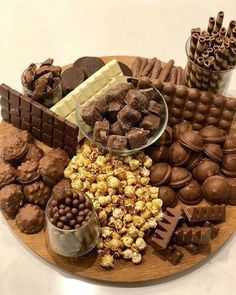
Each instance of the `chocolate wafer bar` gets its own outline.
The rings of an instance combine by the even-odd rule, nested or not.
[[[222,222],[225,221],[226,213],[226,206],[224,205],[214,205],[210,206],[206,206],[190,207],[185,207],[183,210],[187,218],[191,223],[209,221],[218,221]]]
[[[162,221],[158,222],[157,228],[154,233],[150,240],[152,246],[156,249],[166,249],[173,234],[180,218],[182,214],[180,210],[175,209],[167,208]]]
[[[207,227],[186,227],[184,228],[180,228],[176,230],[173,236],[173,242],[181,245],[182,244],[191,244],[191,243],[199,245],[205,245],[209,243],[211,239],[211,229]]]

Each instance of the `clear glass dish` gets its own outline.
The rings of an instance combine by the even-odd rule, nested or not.
[[[156,93],[158,97],[157,102],[162,105],[163,109],[163,116],[162,116],[159,129],[155,132],[153,136],[149,138],[148,142],[144,145],[138,148],[134,149],[130,149],[116,150],[108,147],[94,140],[93,135],[93,129],[88,125],[84,121],[81,116],[81,111],[84,106],[92,101],[97,99],[109,89],[114,87],[119,84],[129,82],[136,86],[139,80],[128,76],[121,76],[115,77],[105,78],[94,82],[89,84],[89,86],[79,93],[77,98],[76,117],[77,123],[80,129],[84,136],[97,145],[102,148],[114,154],[121,156],[125,156],[130,155],[143,149],[154,143],[163,133],[167,125],[168,121],[168,108],[164,98],[160,92],[154,87],[150,84],[146,82],[142,84],[142,88],[153,88]],[[88,92],[90,95],[89,100],[88,97]]]

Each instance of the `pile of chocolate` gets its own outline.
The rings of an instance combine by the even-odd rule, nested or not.
[[[44,225],[44,208],[51,194],[52,186],[56,185],[60,181],[63,176],[64,168],[69,164],[69,158],[65,151],[59,148],[51,150],[47,155],[35,144],[34,139],[27,131],[18,130],[13,133],[6,136],[1,143],[0,176],[0,207],[8,218],[16,218],[16,224],[21,231],[28,234],[35,233],[41,230]],[[68,186],[68,179],[66,183]]]
[[[165,114],[162,104],[158,102],[160,99],[157,92],[153,88],[145,89],[135,89],[132,83],[122,83],[113,88],[109,89],[105,94],[83,107],[81,111],[81,116],[85,123],[93,128],[93,137],[95,141],[115,150],[132,149],[140,148],[141,147],[148,143],[149,138],[153,136],[158,130],[160,128],[162,119]]]
[[[175,125],[172,130],[169,126],[165,132],[157,142],[146,151],[153,161],[158,163],[153,165],[151,169],[150,180],[152,184],[160,187],[159,196],[163,201],[163,207],[174,207],[179,199],[184,203],[190,205],[198,204],[204,197],[206,201],[215,204],[225,204],[236,205],[236,139],[235,135],[227,134],[222,130],[214,126],[209,125],[201,129],[199,132],[192,130],[192,126],[187,120]]]
[[[184,255],[183,249],[194,255],[205,252],[210,245],[211,240],[215,238],[218,234],[219,230],[218,224],[225,221],[226,215],[226,205],[212,205],[214,206],[209,206],[187,207],[182,210],[168,208],[165,213],[162,221],[158,222],[157,228],[152,232],[150,232],[147,238],[150,245],[154,248],[156,253],[161,259],[166,260],[175,265],[180,263]]]

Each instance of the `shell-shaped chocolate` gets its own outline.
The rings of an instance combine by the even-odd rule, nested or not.
[[[188,148],[196,152],[201,152],[203,149],[203,140],[199,133],[199,132],[191,130],[180,134],[179,136],[179,140],[181,144],[182,144]]]
[[[212,125],[208,125],[200,130],[199,132],[205,142],[216,143],[223,143],[225,140],[225,132],[222,130]]]

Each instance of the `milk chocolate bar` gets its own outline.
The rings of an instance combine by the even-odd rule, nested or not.
[[[188,227],[184,228],[180,228],[176,230],[173,236],[173,241],[178,244],[189,244],[191,243],[199,245],[205,245],[209,243],[211,239],[211,229],[207,227]]]
[[[184,256],[182,252],[173,245],[169,245],[165,250],[162,250],[158,251],[160,258],[166,261],[167,260],[173,264],[174,265],[176,265],[180,263],[183,257]]]
[[[194,222],[214,221],[221,221],[219,222],[225,221],[226,213],[226,206],[224,205],[213,205],[211,206],[206,206],[190,207],[186,207],[183,209],[186,216],[189,221],[189,222],[196,223]]]
[[[205,227],[209,227],[211,230],[211,239],[213,239],[218,235],[219,231],[219,227],[211,222],[207,221],[206,221],[203,226]]]

